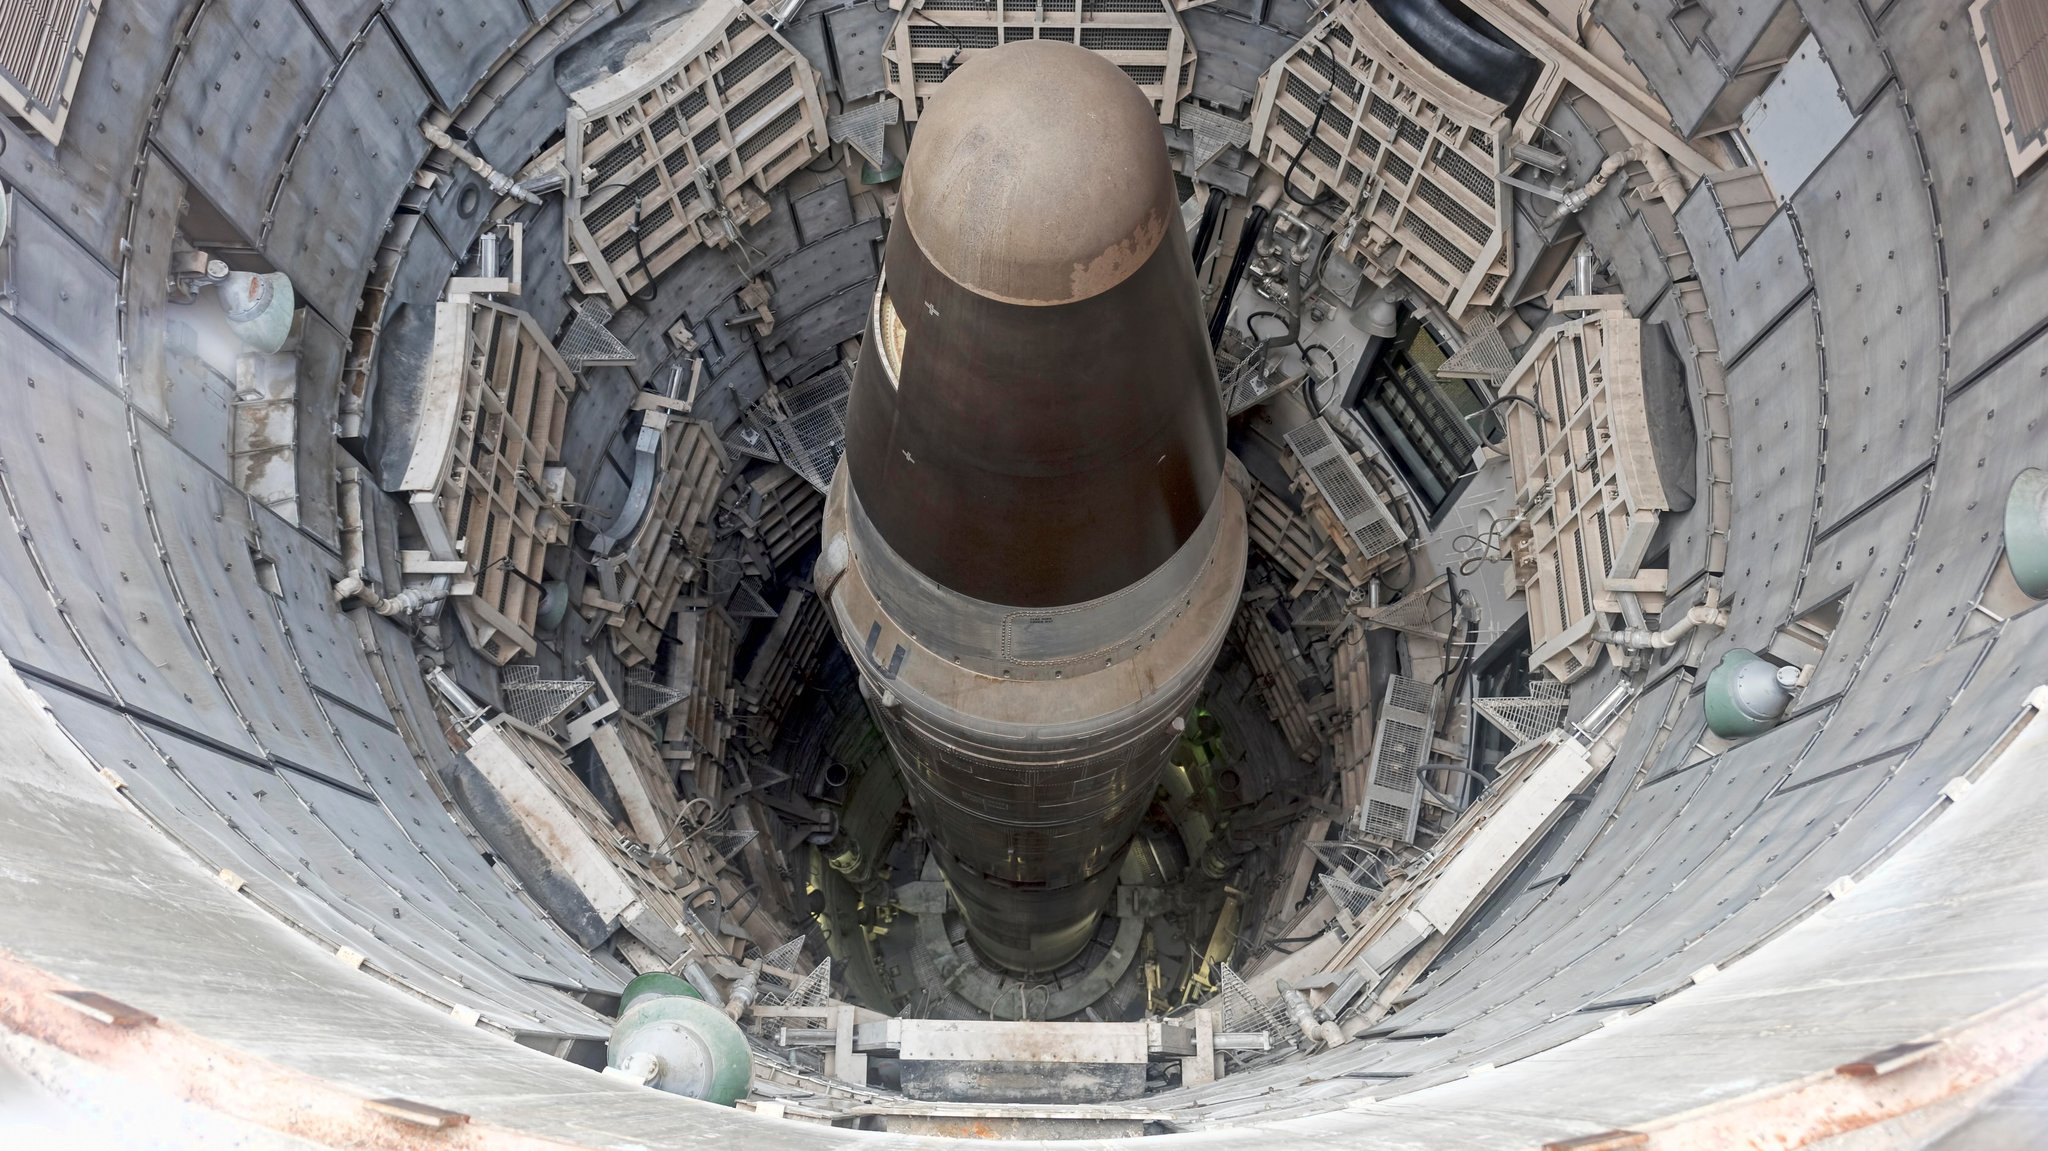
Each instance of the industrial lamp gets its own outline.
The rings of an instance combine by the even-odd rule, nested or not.
[[[214,286],[231,331],[251,349],[264,354],[277,353],[289,337],[296,305],[295,294],[289,277],[282,273],[255,273],[230,270],[225,261],[208,258],[205,253],[187,249],[174,257],[171,299],[179,303],[192,303],[201,289]]]

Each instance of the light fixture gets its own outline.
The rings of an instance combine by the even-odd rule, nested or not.
[[[0,184],[0,311],[12,313],[14,296],[12,277],[12,262],[13,240],[11,230],[11,221],[13,205],[12,193],[4,184]]]
[[[281,273],[256,273],[229,271],[216,282],[218,294],[231,330],[253,350],[266,354],[275,353],[282,348],[290,332],[295,306],[294,292],[289,278]]]
[[[289,276],[279,272],[257,273],[231,270],[223,260],[209,258],[205,253],[183,246],[174,256],[169,299],[177,303],[194,303],[201,288],[214,286],[230,329],[251,350],[265,354],[274,354],[283,347],[290,334],[297,301]]]

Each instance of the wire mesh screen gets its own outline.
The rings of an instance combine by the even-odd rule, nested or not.
[[[507,714],[527,725],[538,728],[552,723],[594,688],[593,681],[586,679],[557,680],[543,679],[539,667],[531,664],[513,664],[503,668],[500,684]]]

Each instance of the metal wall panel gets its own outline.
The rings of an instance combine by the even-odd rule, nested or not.
[[[432,87],[436,103],[447,110],[456,107],[484,75],[486,69],[530,27],[532,19],[518,0],[392,0],[383,15],[397,33],[399,40]]]
[[[117,379],[116,279],[112,272],[65,233],[35,205],[20,196],[13,197],[14,212],[8,227],[12,251],[15,318],[50,342],[106,384]]]
[[[276,184],[333,68],[334,59],[294,6],[263,0],[213,0],[202,9],[173,75],[161,119],[151,138],[220,212],[252,242],[263,230]]]
[[[1939,260],[1921,166],[1903,110],[1894,99],[1880,99],[1801,188],[1792,205],[1808,244],[1826,345],[1825,364],[1828,388],[1828,464],[1820,523],[1828,529],[1931,458],[1940,396],[1943,334]]]
[[[289,273],[300,296],[338,329],[353,323],[358,298],[384,227],[429,145],[416,127],[429,99],[385,25],[378,21],[344,62],[331,90],[323,97],[279,190],[265,238],[265,251],[278,268]]]
[[[1712,307],[1710,315],[1723,362],[1734,361],[1811,287],[1792,219],[1782,212],[1772,218],[1739,253],[1707,183],[1696,184],[1677,214],[1678,225],[1695,264],[1696,275]]]
[[[54,162],[37,136],[12,117],[0,116],[0,179],[38,202],[109,267],[120,261],[119,243],[127,208],[116,189],[126,190],[150,111],[149,96],[177,44],[172,34],[189,0],[104,0],[73,96],[72,116]]]
[[[1915,144],[1924,154],[1942,224],[1942,270],[1948,278],[1951,359],[1946,381],[1951,388],[1966,381],[2034,331],[2043,319],[2042,300],[2048,300],[2048,261],[2041,260],[2039,238],[2048,234],[2048,182],[2036,177],[2019,184],[2010,178],[1968,18],[1948,5],[1897,2],[1886,10],[1879,28],[1911,109]]]

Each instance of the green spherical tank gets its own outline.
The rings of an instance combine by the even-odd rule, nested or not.
[[[1777,664],[1751,651],[1739,648],[1728,651],[1708,678],[1703,700],[1707,724],[1713,734],[1731,740],[1757,735],[1777,724],[1789,706],[1799,670]]]
[[[2016,585],[2029,597],[2035,599],[2048,598],[2048,471],[2031,467],[2022,471],[2013,481],[2005,511],[2004,538],[2010,569]]]
[[[690,994],[645,994],[619,1015],[607,1051],[607,1066],[620,1069],[657,1089],[726,1106],[747,1095],[752,1083],[751,1053],[742,1030],[719,1009]]]
[[[678,995],[701,999],[701,993],[681,977],[662,971],[653,971],[638,975],[628,983],[621,994],[618,1010],[620,1018],[639,1001],[655,996],[668,995]]]

